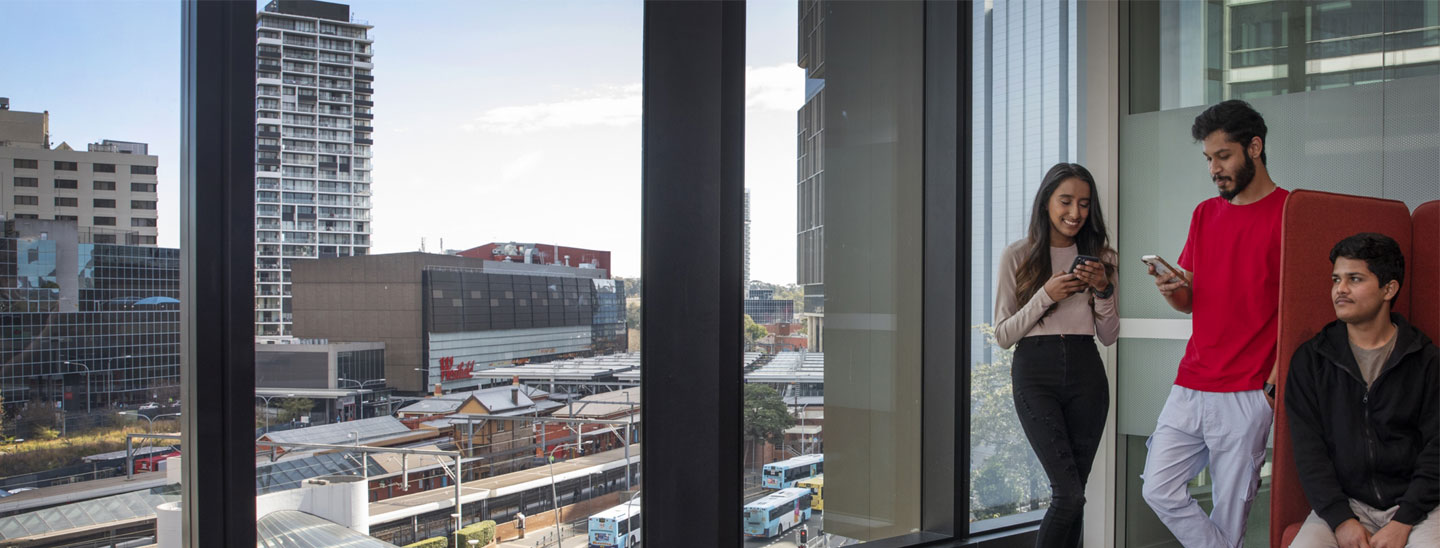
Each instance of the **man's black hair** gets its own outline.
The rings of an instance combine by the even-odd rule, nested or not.
[[[1405,266],[1403,253],[1395,240],[1382,234],[1374,233],[1359,233],[1346,238],[1337,243],[1330,252],[1330,260],[1333,264],[1338,257],[1364,261],[1371,272],[1376,275],[1382,288],[1393,280],[1402,286]],[[1389,303],[1394,306],[1394,297]]]
[[[1260,159],[1262,165],[1266,163],[1265,139],[1267,132],[1267,127],[1263,117],[1246,102],[1238,99],[1232,99],[1211,106],[1195,118],[1192,127],[1192,138],[1197,141],[1202,141],[1217,130],[1224,131],[1230,141],[1240,143],[1246,150],[1255,136],[1262,140]]]

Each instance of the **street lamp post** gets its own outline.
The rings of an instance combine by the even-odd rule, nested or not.
[[[85,395],[87,406],[87,416],[91,414],[90,399],[91,391],[89,378],[91,371],[88,366],[80,362],[64,361],[63,363],[67,365],[77,365],[85,369],[86,386]]]
[[[269,413],[268,411],[270,406],[269,402],[271,398],[280,397],[277,395],[265,396],[257,395],[255,396],[264,402],[264,432],[268,434],[269,422]],[[285,397],[290,398],[296,397],[294,393],[285,394]]]
[[[363,390],[366,385],[370,383],[378,383],[382,384],[387,380],[383,378],[366,380],[362,382],[357,380],[344,378],[337,378],[337,382],[349,382],[357,384],[357,390]],[[356,394],[356,403],[359,410],[360,418],[364,418],[364,402],[361,400],[362,396],[358,391]]]
[[[113,362],[118,359],[132,359],[132,355],[127,354],[119,357],[112,357],[105,360],[106,364],[105,372],[107,377],[107,382],[110,386],[106,391],[106,407],[113,406],[113,393],[114,389],[113,382],[113,374],[116,369]]]
[[[547,463],[552,485],[552,503],[554,507],[554,517],[556,532],[556,545],[561,546],[561,542],[562,533],[555,477],[553,470],[553,461],[555,451],[570,446],[578,447],[584,443],[578,442],[571,444],[560,444],[551,449],[548,456]],[[628,462],[627,464],[627,475],[628,473]]]
[[[179,413],[157,415],[153,418],[145,415],[137,411],[123,411],[117,414],[120,415],[131,415],[146,419],[148,423],[147,429],[147,433],[153,433],[153,420],[164,417],[178,417],[182,415]]]
[[[459,547],[460,543],[459,536],[462,523],[461,520],[462,514],[457,512],[450,515],[455,518],[456,528],[454,532],[455,546]],[[459,502],[457,498],[457,508]]]

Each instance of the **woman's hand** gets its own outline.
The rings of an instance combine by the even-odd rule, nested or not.
[[[1085,261],[1075,267],[1074,272],[1076,278],[1082,281],[1097,292],[1103,292],[1109,285],[1109,281],[1103,264],[1095,261]]]
[[[1083,291],[1088,283],[1077,278],[1075,274],[1069,273],[1057,273],[1049,279],[1043,287],[1044,290],[1054,302],[1058,302],[1076,293]]]

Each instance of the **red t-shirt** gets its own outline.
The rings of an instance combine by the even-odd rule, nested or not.
[[[1192,320],[1193,331],[1174,384],[1199,391],[1214,392],[1233,392],[1262,389],[1275,362],[1277,344],[1281,222],[1283,207],[1288,191],[1277,188],[1267,196],[1252,204],[1237,206],[1218,196],[1200,203],[1193,213],[1187,241],[1178,261],[1178,266],[1193,273]]]

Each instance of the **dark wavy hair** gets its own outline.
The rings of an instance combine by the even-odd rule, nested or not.
[[[1405,263],[1403,253],[1395,240],[1382,234],[1374,233],[1358,233],[1342,240],[1333,247],[1329,255],[1330,263],[1334,263],[1338,257],[1364,261],[1371,272],[1375,274],[1382,288],[1393,280],[1403,286]],[[1390,300],[1391,307],[1398,296],[1398,290],[1397,295]]]
[[[1266,137],[1268,129],[1263,117],[1246,102],[1238,99],[1233,99],[1219,103],[1208,108],[1195,118],[1192,127],[1192,138],[1196,141],[1202,141],[1208,136],[1218,130],[1223,130],[1230,141],[1239,143],[1247,149],[1254,137],[1259,137],[1262,142],[1260,160],[1262,164],[1266,164]]]
[[[1053,273],[1050,257],[1050,234],[1051,222],[1048,213],[1048,203],[1058,186],[1072,177],[1086,183],[1090,190],[1089,214],[1086,222],[1075,237],[1078,254],[1104,258],[1105,252],[1109,251],[1107,230],[1098,200],[1098,191],[1093,177],[1087,169],[1076,163],[1059,163],[1052,167],[1044,177],[1033,203],[1027,239],[1028,248],[1015,273],[1017,303],[1023,304],[1031,299],[1037,291],[1041,290]],[[1115,265],[1105,263],[1107,278],[1114,272]],[[1053,305],[1041,319],[1053,312]]]

